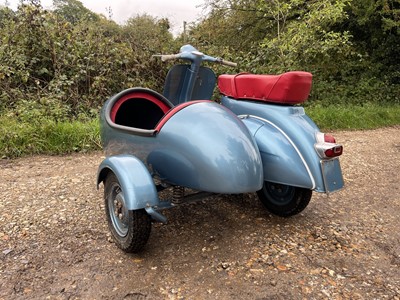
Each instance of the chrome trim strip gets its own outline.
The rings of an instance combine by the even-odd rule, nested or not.
[[[310,169],[301,153],[297,147],[287,134],[280,128],[277,125],[270,121],[260,117],[252,115],[238,115],[238,117],[242,119],[245,118],[249,118],[249,117],[257,119],[267,123],[272,126],[280,132],[289,142],[295,150],[299,156],[303,164],[306,169],[312,183],[312,190],[316,189],[316,185],[315,180],[310,170]]]

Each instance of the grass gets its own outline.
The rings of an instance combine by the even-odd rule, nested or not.
[[[0,117],[0,152],[1,158],[13,158],[27,155],[40,154],[50,154],[55,155],[76,152],[86,152],[100,149],[99,125],[97,119],[84,122],[77,121],[65,122],[46,121],[29,123],[21,123],[15,120],[11,120],[4,117]]]
[[[40,154],[47,154],[56,155],[77,152],[86,152],[101,149],[99,133],[99,123],[97,119],[86,121],[59,122],[48,120],[38,122],[22,123],[12,118],[8,118],[4,115],[0,117],[0,158],[12,158],[29,155]],[[333,106],[324,107],[317,105],[306,107],[306,112],[322,130],[346,130],[369,129],[398,125],[400,124],[400,105],[385,105],[367,104],[362,106],[349,105],[345,106]]]
[[[306,107],[306,112],[321,129],[340,130],[374,129],[375,128],[392,126],[400,124],[400,105],[384,105],[370,104],[370,103],[362,106],[350,105],[343,106],[345,105],[336,106],[332,105],[327,107],[315,106]]]

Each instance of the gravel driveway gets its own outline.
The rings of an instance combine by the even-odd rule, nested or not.
[[[338,141],[344,144],[344,154],[341,159],[346,186],[344,190],[329,196],[314,193],[312,201],[305,211],[295,217],[284,219],[268,214],[253,194],[230,197],[224,196],[166,211],[169,221],[167,225],[155,224],[145,251],[139,255],[126,255],[112,243],[106,224],[101,188],[98,192],[94,184],[97,168],[102,158],[102,153],[82,154],[60,157],[38,156],[0,162],[0,299],[396,299],[400,298],[400,127],[367,131],[333,132]]]

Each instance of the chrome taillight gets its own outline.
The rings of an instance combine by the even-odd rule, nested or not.
[[[343,146],[339,144],[337,144],[335,139],[332,135],[321,133],[323,132],[317,132],[316,135],[316,141],[315,148],[318,154],[321,158],[331,158],[336,157],[342,155],[343,151]]]

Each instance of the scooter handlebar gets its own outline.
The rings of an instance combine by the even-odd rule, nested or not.
[[[203,60],[206,61],[214,62],[228,66],[233,67],[237,67],[237,63],[227,61],[221,58],[217,58],[205,55],[203,53],[199,52],[192,52],[192,54],[202,56]],[[153,55],[153,57],[160,57],[163,62],[170,60],[173,60],[181,58],[185,58],[184,54],[182,57],[182,53],[178,53],[180,54],[159,55]]]

